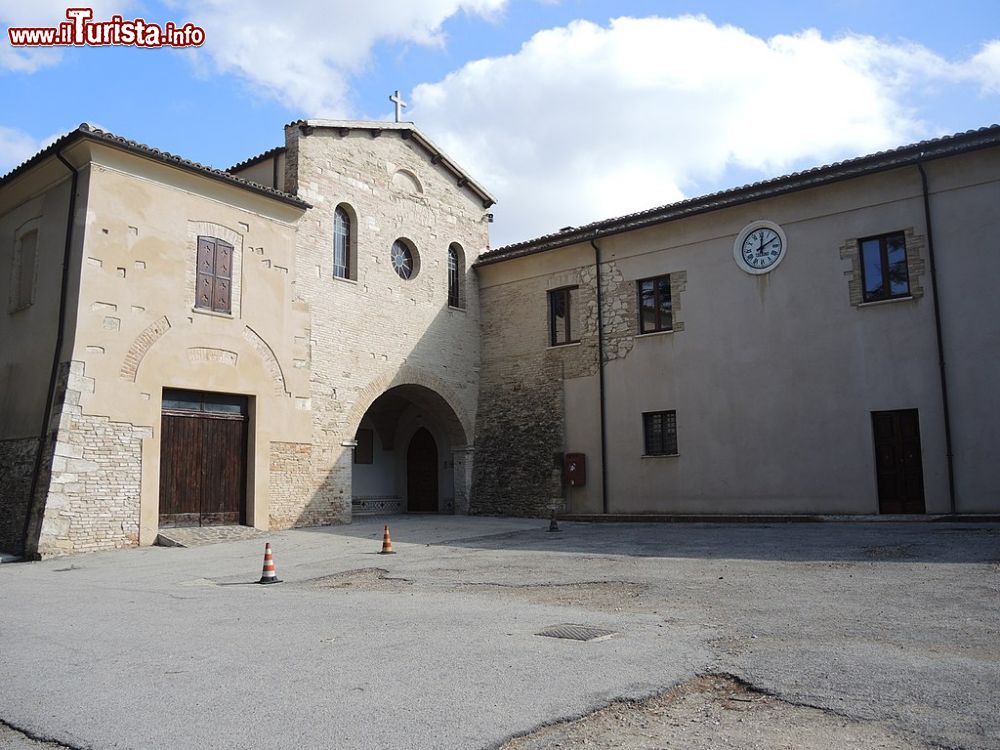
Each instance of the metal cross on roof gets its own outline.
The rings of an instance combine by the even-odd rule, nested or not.
[[[396,90],[388,99],[395,104],[395,122],[401,122],[401,110],[408,105],[402,100],[399,90]]]

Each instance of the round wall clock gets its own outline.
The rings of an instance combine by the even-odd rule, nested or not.
[[[787,247],[786,237],[781,227],[776,223],[765,220],[759,220],[747,225],[739,234],[734,245],[734,257],[738,266],[745,272],[755,275],[767,273],[774,269],[784,257]]]

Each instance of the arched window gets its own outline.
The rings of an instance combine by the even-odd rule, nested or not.
[[[334,243],[333,276],[343,278],[351,278],[352,221],[347,211],[343,206],[338,206],[335,211],[334,224]]]
[[[462,280],[464,276],[464,254],[459,243],[452,243],[448,250],[448,305],[457,308],[464,308],[464,296],[462,292]]]

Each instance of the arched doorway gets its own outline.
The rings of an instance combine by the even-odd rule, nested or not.
[[[415,384],[403,384],[388,388],[370,403],[358,419],[353,437],[354,448],[351,467],[352,516],[404,512],[427,513],[465,513],[468,506],[468,490],[471,480],[471,447],[468,443],[467,432],[450,401],[431,388]]]
[[[415,432],[410,441],[406,457],[407,495],[407,512],[439,512],[438,454],[437,446],[431,433],[425,428],[421,427]]]

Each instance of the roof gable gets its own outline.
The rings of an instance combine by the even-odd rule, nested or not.
[[[410,122],[365,121],[345,120],[308,119],[291,122],[285,127],[297,127],[306,134],[317,128],[325,128],[341,131],[342,136],[354,131],[365,131],[375,136],[387,132],[398,132],[404,140],[410,140],[430,157],[431,163],[442,168],[455,178],[457,187],[469,190],[481,201],[484,208],[488,208],[497,202],[495,197],[479,184],[450,157]]]

